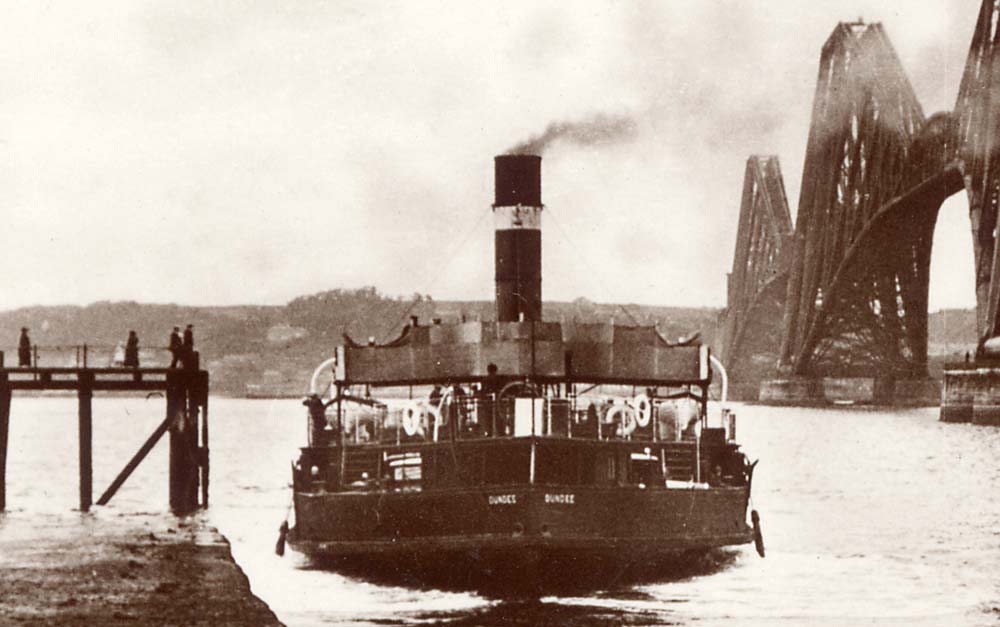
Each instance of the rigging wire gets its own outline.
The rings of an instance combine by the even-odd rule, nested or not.
[[[472,235],[482,222],[486,215],[486,212],[479,212],[479,216],[475,221],[470,229],[461,237],[453,242],[452,250],[443,256],[443,261],[439,265],[437,273],[432,277],[428,285],[425,286],[427,291],[434,287],[451,264],[454,259],[464,248],[466,243],[470,240]],[[381,343],[387,339],[387,335],[393,331],[413,310],[422,301],[414,299],[400,317],[395,320],[386,330],[381,336]]]
[[[472,226],[463,237],[458,240],[453,242],[453,250],[445,256],[445,260],[438,272],[433,278],[430,285],[425,287],[433,287],[452,258],[460,252],[464,243],[481,223],[486,213],[479,213],[479,216]],[[383,304],[381,301],[378,300],[365,308],[361,315],[353,317],[347,322],[341,326],[341,334],[346,335],[350,327],[360,320],[368,319],[375,309]],[[385,333],[380,335],[383,339],[380,341],[385,341],[385,335],[390,332],[422,301],[414,299],[409,305],[400,318],[399,318],[387,329]]]
[[[602,280],[602,276],[586,257],[577,254],[575,258],[583,263],[589,271],[590,277],[596,279],[602,289],[606,292],[610,293],[607,284]],[[564,240],[569,244],[571,249],[575,255],[576,246],[560,223],[554,219],[555,215],[551,208],[546,207],[550,217],[549,221],[554,224]],[[638,320],[621,304],[616,304],[616,307],[622,311],[631,321],[636,326],[641,326]]]

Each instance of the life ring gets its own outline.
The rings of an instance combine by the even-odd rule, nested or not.
[[[631,434],[636,429],[636,423],[635,412],[629,407],[625,405],[612,405],[608,410],[605,416],[605,422],[610,423],[618,423],[621,434],[623,437]],[[620,419],[616,421],[620,413],[621,415]]]
[[[646,394],[641,393],[633,399],[633,406],[635,410],[636,418],[636,422],[639,428],[646,428],[652,420],[653,408],[652,402]]]
[[[422,411],[419,403],[414,401],[407,404],[403,409],[402,422],[403,429],[407,436],[414,436],[421,428],[420,420]]]

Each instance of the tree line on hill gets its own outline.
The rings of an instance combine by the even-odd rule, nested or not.
[[[7,355],[7,364],[12,366],[20,327],[28,327],[41,365],[63,366],[78,363],[78,347],[88,344],[88,366],[111,365],[117,348],[123,345],[130,329],[140,335],[142,365],[167,365],[170,356],[165,350],[172,327],[193,324],[202,366],[211,372],[213,392],[232,396],[295,396],[304,393],[314,366],[330,356],[345,334],[362,343],[371,338],[380,343],[395,338],[413,315],[426,323],[437,317],[447,322],[494,318],[492,301],[436,301],[428,295],[388,296],[371,287],[355,289],[334,289],[295,298],[284,306],[192,306],[101,301],[85,306],[35,306],[0,312],[0,347]],[[546,302],[544,308],[546,320],[607,321],[613,318],[620,324],[653,324],[670,340],[700,331],[703,341],[712,342],[720,310],[713,308],[692,308],[596,303],[581,298],[571,302]],[[964,345],[975,338],[974,311],[950,310],[930,316],[931,347]]]

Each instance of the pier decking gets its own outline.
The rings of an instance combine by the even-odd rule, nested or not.
[[[0,514],[0,623],[5,625],[72,626],[158,625],[171,626],[276,626],[281,624],[264,602],[252,595],[247,578],[231,557],[228,542],[199,516],[177,519],[167,516],[133,516],[98,518],[91,516],[30,517]]]

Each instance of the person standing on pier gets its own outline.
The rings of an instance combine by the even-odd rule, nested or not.
[[[185,329],[183,336],[183,353],[182,360],[185,367],[193,367],[194,341],[193,328],[193,324],[188,324]]]
[[[128,367],[139,368],[139,340],[135,331],[130,330],[125,349],[124,360],[124,366]]]
[[[19,367],[31,367],[31,342],[28,333],[28,328],[22,326],[19,341],[18,353]]]
[[[169,347],[172,357],[170,368],[176,368],[181,357],[183,347],[179,327],[175,326],[170,336]]]

